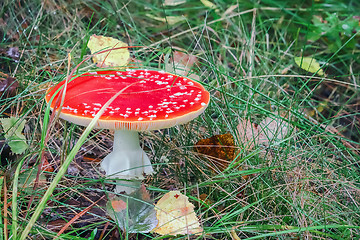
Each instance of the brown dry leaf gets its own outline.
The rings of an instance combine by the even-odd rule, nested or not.
[[[53,166],[49,163],[46,157],[45,156],[41,167],[41,169],[42,171],[53,172],[54,170]]]
[[[194,55],[178,51],[174,51],[173,53],[173,57],[169,59],[169,61],[165,63],[165,70],[170,72],[175,71],[175,73],[181,75],[186,76],[195,80],[199,80],[201,78],[196,74],[190,74],[192,66],[196,64],[197,64],[198,60],[196,56]]]
[[[288,123],[283,121],[280,119],[275,119],[267,117],[257,125],[248,120],[240,119],[237,128],[239,136],[239,141],[244,145],[247,150],[251,150],[255,145],[262,144],[266,146],[271,146],[269,145],[275,142],[278,142],[284,139],[288,133],[290,127]]]
[[[121,41],[111,37],[106,37],[102,36],[92,35],[89,40],[87,45],[90,50],[93,55],[94,53],[93,60],[95,64],[96,62],[98,67],[108,67],[123,66],[127,65],[128,61],[129,61],[130,55],[127,44]],[[104,50],[114,48],[118,48],[123,47],[125,48],[110,51],[99,54],[95,53]]]
[[[269,117],[267,117],[258,125],[261,129],[261,131],[259,137],[259,143],[261,143],[267,146],[269,146],[271,141],[272,142],[277,142],[282,140],[285,138],[289,131],[289,123],[285,122],[280,119],[273,119]]]
[[[16,95],[16,89],[18,88],[19,84],[16,80],[16,79],[11,77],[8,75],[4,73],[0,72],[0,94],[1,96],[12,97]]]
[[[257,143],[258,145],[259,130],[257,125],[253,123],[248,120],[243,119],[239,119],[239,123],[237,127],[237,129],[239,136],[239,141],[246,149],[251,150]]]
[[[182,194],[178,191],[170,191],[163,196],[158,202],[155,206],[156,212],[156,216],[158,220],[158,225],[153,231],[159,234],[164,235],[193,234],[200,235],[203,231],[201,227],[198,219],[194,211],[194,205],[188,201],[188,197]]]
[[[202,139],[197,142],[195,147],[196,151],[202,154],[209,156],[212,163],[214,165],[220,170],[223,171],[228,167],[235,157],[236,148],[234,144],[234,137],[229,133],[221,135],[215,135],[211,137],[206,139]]]

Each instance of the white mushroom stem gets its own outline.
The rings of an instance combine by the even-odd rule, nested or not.
[[[105,170],[107,176],[111,178],[117,179],[121,179],[132,180],[130,181],[121,181],[117,182],[116,192],[124,191],[128,193],[136,189],[130,186],[139,185],[143,178],[143,174],[149,174],[153,173],[153,169],[150,160],[146,154],[140,146],[138,132],[134,131],[124,130],[115,130],[114,139],[113,152],[106,156],[101,163],[101,167]],[[122,186],[127,185],[129,186]]]

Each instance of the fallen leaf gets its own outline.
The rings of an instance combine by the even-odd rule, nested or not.
[[[268,117],[266,118],[260,122],[259,126],[261,130],[260,129],[259,139],[259,143],[261,143],[267,146],[269,146],[271,141],[272,142],[277,142],[283,140],[287,134],[289,130],[289,124],[286,122],[280,119],[275,119]]]
[[[250,150],[254,148],[254,146],[258,144],[259,130],[257,125],[253,123],[249,120],[241,119],[239,119],[239,123],[237,127],[237,129],[239,136],[239,142],[248,150]]]
[[[33,192],[34,186],[36,180],[37,174],[37,170],[33,169],[28,169],[30,170],[26,170],[19,174],[18,185],[20,189],[29,194]],[[41,174],[40,173],[37,187],[37,188],[41,188],[41,187],[45,186],[47,181],[45,176]]]
[[[218,170],[224,171],[235,158],[235,154],[236,148],[234,144],[234,137],[229,133],[221,135],[216,135],[206,139],[202,139],[198,141],[195,145],[196,151],[202,154],[209,156],[212,164],[216,166]],[[215,170],[217,169],[212,169]]]
[[[317,60],[311,57],[295,57],[294,59],[296,64],[301,68],[307,71],[312,73],[316,73],[321,76],[324,76],[324,72],[321,68],[319,62],[318,64]]]
[[[159,221],[157,227],[153,231],[158,234],[163,235],[193,234],[200,235],[203,231],[201,227],[198,219],[194,211],[194,205],[188,201],[188,197],[184,195],[178,191],[170,191],[163,196],[158,202],[155,207],[156,211],[156,216]]]
[[[217,12],[219,11],[217,6],[213,3],[211,1],[205,0],[200,0],[203,4],[205,6],[211,9],[217,10],[215,11]]]
[[[0,94],[1,96],[12,97],[16,95],[16,89],[18,88],[19,84],[16,80],[16,79],[11,77],[8,75],[4,73],[0,72]]]
[[[53,172],[54,170],[53,166],[49,163],[46,157],[44,157],[43,162],[41,168],[42,171]]]
[[[16,154],[20,154],[24,152],[28,147],[25,136],[22,133],[23,130],[25,125],[26,120],[20,120],[19,118],[11,117],[9,118],[2,118],[0,119],[6,140],[7,140],[12,152]]]
[[[6,51],[8,52],[6,52],[9,57],[17,61],[18,60],[20,56],[19,49],[18,47],[11,47]]]
[[[182,4],[186,2],[186,0],[165,0],[163,4],[165,6],[176,6]]]
[[[183,16],[166,16],[165,18],[161,17],[158,17],[150,14],[146,14],[146,16],[155,20],[160,21],[166,23],[170,24],[168,25],[173,25],[186,20],[187,19]]]
[[[169,58],[169,61],[165,62],[165,70],[167,71],[174,72],[179,75],[186,76],[193,79],[198,80],[201,78],[196,74],[191,73],[192,68],[197,62],[198,61],[196,56],[191,54],[189,54],[179,51],[174,51],[173,54],[172,58]]]
[[[125,203],[124,201],[120,199],[121,200],[115,200],[111,201],[111,205],[115,212],[120,212],[126,209],[127,207],[126,201]]]
[[[93,62],[97,64],[97,66],[102,67],[108,67],[123,66],[127,65],[128,61],[129,61],[130,55],[127,44],[121,41],[111,37],[92,35],[89,40],[87,45],[93,55],[94,54],[93,58]],[[96,53],[102,50],[110,49],[114,48],[118,48],[121,47],[125,47],[121,49],[112,50],[104,53],[97,54]]]
[[[280,119],[267,117],[257,125],[248,120],[240,119],[237,128],[239,136],[239,141],[244,145],[246,149],[251,150],[255,145],[262,144],[266,146],[271,146],[269,145],[278,142],[284,139],[288,133],[290,129],[290,125],[286,122]]]
[[[139,189],[135,191],[128,196],[124,195],[122,196],[116,196],[111,198],[106,205],[106,210],[109,215],[117,224],[122,230],[131,233],[147,233],[156,227],[158,222],[156,218],[156,212],[154,208],[153,202],[151,201],[150,196],[143,184]]]

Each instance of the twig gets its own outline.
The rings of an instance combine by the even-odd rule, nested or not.
[[[55,236],[54,240],[58,238],[69,226],[82,216],[86,213],[95,205],[101,200],[105,197],[105,195],[103,196],[86,208],[79,213],[77,214],[64,226],[62,228],[58,233],[56,237]]]
[[[106,223],[103,230],[102,231],[100,235],[99,240],[102,240],[105,234],[106,230],[109,225],[110,222],[109,221],[107,222]]]

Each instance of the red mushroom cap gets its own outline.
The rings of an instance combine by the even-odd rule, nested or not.
[[[171,127],[177,124],[185,123],[193,119],[203,112],[209,103],[210,98],[209,94],[202,85],[187,78],[162,71],[148,70],[129,70],[125,71],[102,71],[86,73],[79,76],[68,83],[65,97],[60,117],[64,119],[82,126],[87,126],[104,104],[117,93],[133,83],[111,103],[100,118],[97,124],[98,128],[137,130],[137,131],[158,129]],[[49,102],[51,98],[56,92],[65,82],[65,80],[48,90],[45,101]],[[60,93],[59,91],[51,103],[51,108],[54,108]]]

